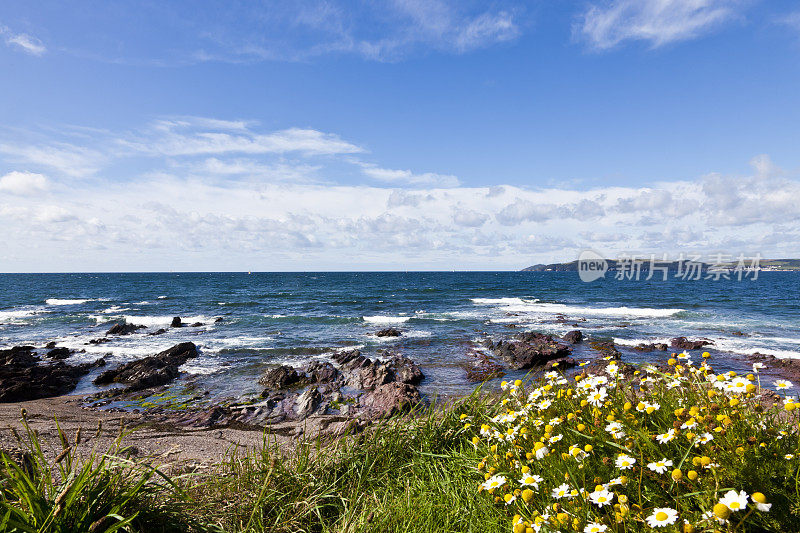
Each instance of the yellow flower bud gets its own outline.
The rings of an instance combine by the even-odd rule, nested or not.
[[[672,471],[671,476],[673,480],[678,481],[682,479],[683,475],[681,471],[681,470],[676,468]]]
[[[533,491],[529,489],[526,489],[522,491],[521,496],[525,503],[528,503],[533,499],[534,495]]]
[[[726,519],[730,516],[731,512],[729,508],[724,504],[718,503],[714,505],[713,510],[714,515],[721,519]]]
[[[757,503],[763,504],[767,503],[766,497],[765,497],[763,493],[757,492],[756,492],[751,495],[751,498]]]
[[[687,478],[692,481],[696,481],[698,478],[698,473],[694,470],[689,470],[687,473]]]
[[[623,404],[623,409],[627,411],[631,409],[632,407],[632,406],[631,402],[625,402],[624,406]]]

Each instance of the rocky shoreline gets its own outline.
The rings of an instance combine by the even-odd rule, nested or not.
[[[223,428],[245,431],[263,431],[295,438],[304,435],[339,435],[359,431],[376,421],[426,405],[427,401],[418,388],[426,376],[416,362],[398,353],[384,351],[379,358],[369,358],[356,349],[337,351],[329,361],[312,360],[300,367],[284,365],[271,367],[260,376],[259,384],[264,388],[258,397],[225,401],[207,401],[203,392],[182,402],[179,409],[172,406],[146,405],[147,398],[164,394],[181,373],[180,367],[200,354],[193,342],[183,342],[151,356],[114,365],[102,358],[90,363],[69,365],[70,350],[50,343],[42,347],[18,346],[0,351],[0,402],[5,404],[50,399],[49,404],[74,391],[79,381],[90,372],[98,373],[92,382],[105,390],[79,399],[81,408],[88,412],[117,413],[143,424],[172,428],[176,431],[206,430]],[[508,372],[522,371],[567,370],[578,365],[572,351],[584,342],[597,358],[621,359],[621,352],[611,341],[584,337],[582,331],[576,329],[561,337],[535,332],[522,332],[496,341],[488,338],[468,352],[462,365],[468,379],[476,383],[499,377]],[[636,352],[659,351],[697,351],[714,344],[711,340],[676,337],[668,344],[643,344],[630,348]],[[800,361],[781,359],[755,352],[748,360],[764,364],[788,379],[800,379]],[[131,335],[143,329],[135,325],[117,324],[106,335]],[[403,332],[394,328],[378,331],[377,336],[401,336]],[[171,327],[193,327],[183,324],[177,316]]]

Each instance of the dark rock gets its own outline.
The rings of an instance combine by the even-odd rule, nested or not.
[[[156,331],[148,334],[152,336],[161,335],[167,332],[167,330],[163,328],[161,328]]]
[[[201,322],[196,322],[190,325],[192,326],[189,327],[200,327],[205,325]]]
[[[425,378],[424,374],[416,363],[410,359],[400,355],[395,355],[389,362],[390,367],[393,372],[396,381],[413,385],[417,385]]]
[[[131,324],[123,323],[117,323],[109,329],[106,333],[108,335],[127,335],[133,333],[138,330],[146,328],[146,326],[140,325]]]
[[[92,364],[86,364],[75,366],[67,365],[63,361],[47,364],[40,364],[40,360],[33,353],[33,346],[19,346],[4,350],[0,350],[0,402],[17,402],[59,396],[70,393],[76,387],[82,376],[88,373],[96,365]]]
[[[330,383],[336,381],[339,376],[339,372],[330,362],[312,361],[303,367],[302,369],[310,378],[312,382],[320,384],[323,383]]]
[[[475,359],[465,364],[466,376],[469,381],[474,382],[482,382],[504,376],[503,366],[485,353],[476,351],[471,354]]]
[[[72,352],[68,348],[64,347],[60,347],[58,348],[54,348],[47,352],[46,357],[57,360],[62,360],[68,358]]]
[[[551,360],[546,363],[544,369],[547,370],[552,370],[554,369],[563,370],[575,367],[578,363],[574,358],[570,357],[564,357],[552,360]]]
[[[395,328],[390,327],[390,328],[383,329],[374,334],[377,337],[397,337],[402,335],[401,331]]]
[[[544,366],[549,361],[571,355],[571,348],[556,341],[551,336],[533,332],[528,332],[519,336],[519,340],[513,341],[500,341],[493,346],[494,353],[501,358],[513,369],[518,370]]]
[[[731,332],[731,335],[736,336],[746,337],[749,336],[749,335],[741,331],[737,331],[739,330]]]
[[[604,356],[611,357],[618,360],[621,356],[621,352],[616,348],[614,341],[591,341],[590,344],[591,347],[599,352]]]
[[[668,351],[670,347],[666,344],[662,343],[650,343],[648,344],[644,343],[640,343],[634,347],[634,350],[646,352],[653,351]]]
[[[120,383],[128,385],[126,391],[130,392],[167,384],[179,376],[179,367],[189,360],[198,356],[197,349],[193,342],[185,342],[176,345],[158,354],[128,363],[104,372],[94,380],[95,384],[103,385],[113,383]]]
[[[283,365],[269,370],[259,379],[259,383],[267,387],[268,390],[278,390],[300,385],[306,382],[305,374],[299,373],[294,367]]]
[[[410,409],[420,404],[422,400],[418,390],[415,386],[404,383],[394,382],[381,385],[374,390],[367,392],[359,398],[359,406],[362,407],[367,415],[375,418],[388,417]]]
[[[110,339],[103,337],[104,338],[93,339],[89,340],[88,344],[95,344],[93,345],[108,343],[106,342],[110,342]]]
[[[224,317],[216,317],[214,321],[215,323],[219,323],[224,321]]]
[[[564,335],[562,339],[563,340],[572,344],[576,344],[582,342],[583,338],[583,333],[579,330],[573,330]]]
[[[52,349],[56,347],[56,342],[54,341],[49,341],[45,346],[46,349]]]
[[[171,322],[170,326],[174,328],[180,327],[184,326],[182,322],[181,317],[177,316],[179,317],[174,317]]]
[[[707,339],[689,340],[685,337],[676,337],[671,340],[670,345],[673,349],[680,350],[691,350],[703,348],[705,346],[713,344],[713,342]]]

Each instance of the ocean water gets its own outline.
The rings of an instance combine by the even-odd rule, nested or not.
[[[384,356],[386,351],[401,352],[419,363],[427,377],[421,388],[424,394],[446,396],[462,394],[475,388],[466,379],[463,365],[484,338],[500,339],[527,329],[560,335],[579,328],[591,339],[613,339],[624,352],[624,360],[643,361],[664,356],[663,352],[639,353],[628,348],[642,342],[667,342],[672,336],[707,337],[716,343],[710,350],[726,368],[748,368],[743,356],[757,351],[787,358],[800,358],[800,272],[761,272],[757,280],[717,280],[619,281],[611,278],[583,284],[575,272],[374,272],[368,273],[164,273],[78,274],[0,274],[0,347],[27,344],[42,346],[50,340],[79,351],[66,362],[92,361],[104,355],[110,365],[141,358],[187,340],[199,345],[201,356],[183,367],[184,374],[174,386],[207,389],[212,398],[240,398],[260,392],[257,379],[271,364],[299,365],[311,359],[326,359],[336,350],[356,347],[369,356]],[[112,338],[107,344],[91,345],[87,341],[101,337],[112,324],[123,320],[148,327],[139,333]],[[390,325],[404,332],[397,338],[376,338],[373,333]],[[185,323],[201,322],[203,326],[169,329],[171,317],[180,315]],[[576,348],[575,357],[590,358],[598,356],[585,344]],[[91,374],[82,381],[76,392],[95,392]],[[164,335],[147,335],[159,328],[168,328]]]

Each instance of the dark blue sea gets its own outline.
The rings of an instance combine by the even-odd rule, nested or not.
[[[51,341],[78,351],[66,361],[77,363],[105,357],[110,365],[154,354],[181,341],[191,340],[201,349],[201,356],[183,367],[184,375],[172,386],[208,389],[212,398],[240,398],[259,393],[258,377],[272,364],[299,365],[311,359],[326,359],[336,350],[356,347],[369,356],[381,357],[388,351],[403,353],[420,364],[427,377],[421,388],[426,395],[452,396],[470,391],[475,385],[467,381],[463,365],[486,338],[500,339],[528,329],[559,335],[580,328],[589,339],[614,340],[624,353],[623,359],[638,361],[664,357],[664,352],[640,353],[630,348],[641,342],[668,342],[672,336],[705,337],[715,342],[711,350],[719,364],[735,369],[749,367],[743,356],[757,351],[787,358],[800,358],[800,272],[761,272],[757,280],[616,280],[612,277],[584,284],[575,272],[456,272],[322,273],[159,273],[83,274],[0,274],[0,344],[4,347],[28,343],[40,347]],[[148,326],[140,332],[97,345],[87,343],[104,335],[109,326],[121,321]],[[390,325],[401,329],[402,337],[378,338],[373,333]],[[575,350],[578,358],[597,357],[586,343]],[[78,387],[79,393],[96,391],[88,375]],[[173,316],[198,327],[168,328]],[[155,336],[146,334],[166,327],[167,333]]]

